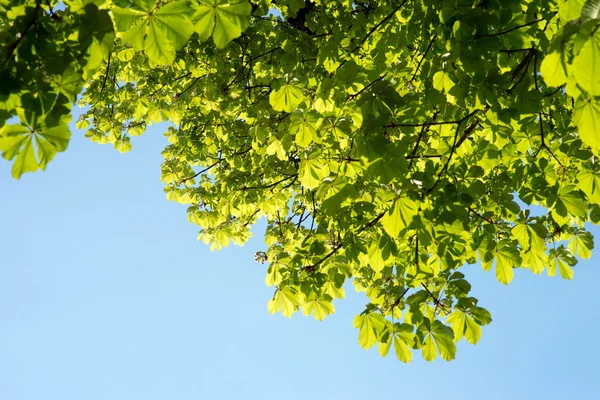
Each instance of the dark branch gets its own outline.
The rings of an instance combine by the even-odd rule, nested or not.
[[[439,125],[456,124],[461,123],[476,113],[482,111],[486,110],[476,109],[461,119],[449,121],[442,121],[436,122],[438,121],[433,120],[429,122],[412,124],[414,123],[391,123],[385,126],[386,128],[405,127],[423,127]]]
[[[468,211],[471,213],[475,215],[486,222],[487,222],[490,224],[494,225],[494,222],[490,219],[485,217],[474,210],[470,207],[469,206]]]
[[[179,184],[182,184],[189,180],[193,179],[206,172],[213,168],[222,162],[225,159],[221,159],[216,162],[212,164],[206,168],[200,171],[192,176],[182,179]]]
[[[371,82],[356,93],[348,96],[348,101],[355,99],[357,97],[369,88],[374,84],[379,81],[384,79],[384,78],[387,74],[387,72],[386,72],[378,78]]]
[[[538,158],[537,157],[542,148],[545,148],[548,152],[558,163],[561,167],[564,167],[562,163],[560,161],[545,142],[545,131],[544,133],[543,125],[542,112],[539,112],[538,116],[539,118],[539,122],[541,138],[541,144],[540,146],[533,156],[534,158]]]
[[[240,190],[252,190],[265,189],[269,189],[273,188],[279,184],[284,182],[290,179],[294,178],[294,182],[296,178],[297,179],[298,174],[294,174],[281,179],[281,180],[275,182],[264,186],[245,186]]]
[[[25,37],[28,32],[36,23],[41,6],[41,1],[37,0],[35,9],[34,9],[32,17],[29,21],[22,32],[18,35],[16,40],[8,47],[7,54],[5,58],[5,62],[11,59],[14,52],[21,42]]]
[[[427,55],[433,44],[437,38],[437,35],[434,35],[434,36],[429,43],[425,51],[421,57],[416,69],[412,77],[411,78],[408,83],[412,83],[416,77],[417,74],[420,69],[422,63]]]
[[[544,21],[544,17],[539,19],[535,20],[509,29],[504,31],[494,33],[486,34],[479,34],[475,36],[475,40],[476,40],[483,37],[493,37],[503,35],[511,32],[515,30],[519,29]]]
[[[378,30],[382,25],[395,15],[395,13],[409,0],[405,0],[389,14],[378,23],[369,31],[365,37],[363,37],[356,47],[350,52],[353,53],[360,49],[362,46],[374,32]]]

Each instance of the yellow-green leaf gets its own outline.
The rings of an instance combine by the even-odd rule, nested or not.
[[[242,32],[246,29],[249,23],[252,7],[247,0],[238,1],[232,0],[200,0],[200,4],[196,7],[196,11],[192,19],[195,23],[195,30],[199,34],[201,41],[205,41],[212,35],[214,41],[217,47],[223,48],[234,39],[240,36]]]
[[[576,101],[573,119],[578,128],[578,132],[580,137],[583,142],[594,150],[600,153],[600,103],[593,99],[580,96]]]
[[[567,78],[561,58],[562,58],[561,53],[556,51],[546,56],[543,60],[540,67],[540,72],[544,80],[548,86],[558,87],[567,82]]]
[[[384,215],[381,220],[384,230],[393,238],[398,238],[401,232],[408,227],[418,212],[418,207],[417,203],[408,197],[402,196],[395,200],[394,204],[392,206]]]
[[[572,65],[572,71],[577,82],[581,88],[593,96],[600,96],[600,33],[594,33],[585,43],[578,54],[574,59]]]
[[[292,82],[288,82],[270,94],[269,99],[270,103],[274,110],[278,111],[293,112],[304,99],[304,95],[300,86]]]

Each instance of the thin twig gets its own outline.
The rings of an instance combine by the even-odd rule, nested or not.
[[[534,158],[538,158],[537,157],[542,148],[545,148],[549,153],[558,163],[561,167],[564,167],[562,163],[560,161],[545,142],[545,133],[543,127],[543,123],[542,114],[541,110],[538,115],[539,117],[539,122],[541,138],[541,144],[540,146],[533,156]]]
[[[408,83],[412,83],[416,77],[417,74],[420,68],[422,63],[427,55],[433,44],[437,38],[437,35],[434,35],[434,36],[429,43],[425,51],[421,57],[416,69],[412,77],[411,78],[408,82]]]
[[[384,78],[387,74],[387,72],[385,73],[373,81],[371,82],[356,93],[348,96],[348,101],[355,99],[357,97],[369,88],[374,84],[379,81],[384,79]]]
[[[13,53],[25,37],[28,32],[36,23],[41,6],[41,0],[36,0],[36,6],[33,12],[32,17],[29,21],[27,25],[25,26],[24,30],[17,35],[17,39],[8,47],[7,54],[5,58],[5,62],[12,58]]]
[[[542,21],[545,19],[541,18],[509,29],[508,30],[494,33],[486,34],[479,34],[475,36],[475,40],[476,40],[483,37],[493,37],[503,35],[511,32],[518,29],[529,26]]]
[[[352,53],[356,52],[365,43],[369,37],[387,21],[392,17],[396,14],[395,13],[409,0],[405,0],[389,14],[373,27],[351,52]]]
[[[240,190],[249,190],[268,189],[273,188],[279,184],[284,182],[292,178],[296,179],[298,175],[294,174],[286,177],[280,180],[270,184],[263,186],[245,186]]]
[[[436,122],[438,121],[433,120],[429,122],[421,123],[391,123],[385,126],[386,128],[405,127],[423,127],[440,125],[455,124],[461,123],[476,113],[481,111],[485,111],[487,109],[476,109],[461,119],[449,121],[442,121]]]
[[[490,219],[485,217],[474,210],[470,207],[469,206],[468,210],[471,214],[472,213],[481,219],[490,224],[494,225],[494,222]]]
[[[427,287],[424,283],[421,283],[421,285],[426,291],[433,299],[434,301],[434,305],[435,303],[437,308],[438,306],[446,310],[446,308],[441,302]]]
[[[189,180],[193,179],[202,174],[208,171],[216,166],[221,163],[225,159],[221,159],[216,162],[212,164],[206,168],[200,171],[192,176],[182,179],[179,184],[182,184]]]

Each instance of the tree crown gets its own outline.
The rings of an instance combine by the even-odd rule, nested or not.
[[[471,286],[459,269],[478,261],[503,284],[509,284],[517,267],[570,279],[578,258],[590,258],[593,240],[584,223],[600,221],[600,125],[600,0],[365,1],[357,0],[177,0],[67,0],[63,2],[34,0],[0,0],[0,58],[0,149],[4,158],[13,161],[13,177],[42,168],[68,146],[70,109],[77,102],[86,110],[76,123],[90,139],[125,152],[131,149],[131,136],[140,136],[151,123],[171,121],[161,170],[167,199],[189,205],[188,219],[201,227],[199,238],[215,249],[246,242],[257,219],[266,218],[266,251],[256,252],[256,261],[268,264],[266,283],[276,288],[268,310],[290,316],[298,310],[319,320],[334,312],[333,299],[344,297],[344,282],[349,281],[370,300],[354,321],[362,348],[377,346],[384,356],[392,346],[398,359],[407,363],[417,348],[426,360],[455,358],[457,340],[476,344],[491,315],[469,294]],[[20,123],[6,122],[16,115]]]

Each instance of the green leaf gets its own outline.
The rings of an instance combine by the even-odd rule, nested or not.
[[[321,141],[317,134],[317,129],[316,125],[318,120],[317,114],[312,112],[301,115],[293,115],[290,124],[290,133],[295,135],[295,143],[302,147],[308,147],[313,142],[320,143]]]
[[[576,186],[574,185],[568,185],[560,187],[557,198],[553,208],[559,215],[564,216],[568,213],[575,216],[584,217],[587,213],[587,208],[585,202]]]
[[[583,142],[594,150],[600,153],[600,104],[594,100],[580,96],[577,100],[575,104],[574,114],[573,118],[575,123],[579,129],[578,132],[580,137]]]
[[[593,237],[591,233],[583,230],[579,230],[574,234],[569,243],[568,247],[572,253],[584,259],[588,259],[591,258],[592,252],[591,250],[594,248]]]
[[[519,243],[524,250],[533,249],[533,251],[542,251],[546,249],[545,242],[546,234],[544,225],[539,224],[517,223],[512,230],[512,235]]]
[[[453,329],[436,320],[432,325],[431,335],[435,340],[436,345],[441,357],[445,360],[449,361],[455,358],[456,351],[456,347],[453,338]]]
[[[563,66],[562,57],[560,52],[556,51],[546,56],[543,60],[540,67],[540,72],[544,80],[548,86],[558,87],[564,84],[567,80],[567,76]]]
[[[447,322],[451,324],[454,334],[454,341],[457,342],[464,336],[467,341],[472,344],[476,344],[480,340],[482,332],[481,327],[475,320],[474,318],[469,315],[464,311],[455,311],[448,317]]]
[[[503,284],[507,284],[511,282],[514,276],[513,268],[518,267],[521,263],[521,258],[518,250],[513,243],[506,241],[501,241],[495,251],[496,263],[496,277],[499,282]]]
[[[310,190],[314,189],[320,185],[324,179],[330,175],[330,171],[328,165],[319,160],[320,159],[309,159],[301,161],[298,173],[299,173],[299,179],[303,186]]]
[[[446,326],[438,320],[435,320],[429,329],[427,329],[424,343],[422,349],[423,357],[428,361],[434,361],[438,352],[443,359],[447,361],[454,359],[456,351],[456,347],[454,341],[454,333],[451,327]],[[429,326],[428,321],[423,325]]]
[[[568,0],[564,2],[559,6],[559,15],[564,24],[568,21],[576,19],[581,16],[582,9],[586,0]]]
[[[572,71],[578,84],[592,96],[600,96],[600,32],[591,36],[585,43],[579,53],[574,59],[572,65]]]
[[[384,317],[378,313],[365,313],[367,314],[356,315],[353,322],[354,328],[359,329],[359,342],[360,346],[367,350],[375,345],[378,339],[383,332],[386,325]]]
[[[198,33],[202,41],[206,40],[212,35],[214,42],[218,48],[224,48],[234,39],[240,36],[247,27],[249,23],[252,7],[248,1],[244,0],[240,1],[220,0],[201,0],[192,19],[195,23],[195,29]]]
[[[577,260],[572,256],[570,249],[566,248],[562,245],[555,249],[550,249],[549,259],[550,264],[548,268],[548,276],[556,276],[557,269],[563,279],[571,280],[574,276],[574,272],[571,267],[577,264]]]
[[[34,149],[32,141],[33,135],[28,135],[20,144],[21,147],[12,167],[12,176],[18,180],[22,174],[26,172],[35,172],[38,168],[38,163],[35,156]],[[0,147],[2,147],[1,143]]]
[[[394,334],[394,347],[395,353],[399,361],[409,363],[412,361],[412,353],[407,343],[412,342],[412,338],[408,341],[401,336],[401,334]],[[409,326],[410,331],[412,332],[412,326],[407,324],[403,324],[403,326]]]
[[[587,195],[588,201],[596,204],[600,204],[600,172],[581,171],[577,176],[579,183],[579,188]]]
[[[587,0],[582,8],[581,12],[581,16],[582,22],[587,22],[585,21],[597,19],[600,17],[600,0]]]
[[[277,90],[271,92],[269,99],[270,103],[274,110],[278,111],[293,112],[304,99],[301,87],[297,83],[287,82]]]
[[[144,2],[139,1],[127,8],[113,7],[112,11],[116,24],[117,29],[121,34],[122,39],[132,45],[135,50],[145,51],[151,63],[171,65],[175,58],[175,52],[184,46],[194,31],[194,27],[189,17],[192,11],[189,7],[189,3],[185,1],[176,1],[167,3],[157,8],[156,2],[152,1]]]
[[[522,253],[522,266],[530,269],[533,273],[537,274],[541,274],[548,263],[548,257],[545,251],[535,250],[531,249]]]
[[[433,79],[433,87],[437,90],[443,92],[448,92],[454,87],[454,83],[451,79],[449,75],[444,71],[439,71],[434,74]]]
[[[424,359],[431,362],[435,360],[437,356],[437,351],[436,349],[434,340],[432,335],[428,335],[425,340],[425,342],[422,348],[422,354]]]
[[[487,325],[492,322],[492,318],[490,314],[485,308],[479,307],[471,307],[469,311],[470,314],[479,325],[483,326]]]
[[[269,301],[268,305],[268,309],[271,314],[273,314],[279,311],[286,317],[290,318],[294,312],[298,309],[302,302],[301,296],[294,287],[287,286],[283,288],[276,291],[274,298]]]
[[[409,226],[413,219],[418,213],[418,204],[410,198],[402,196],[395,200],[391,208],[384,215],[381,220],[384,230],[393,238],[398,238],[401,232],[405,230]]]
[[[0,149],[4,158],[8,160],[15,159],[12,170],[12,174],[15,179],[19,179],[24,172],[34,172],[40,169],[44,170],[48,162],[52,160],[57,151],[62,151],[66,150],[70,136],[70,129],[65,125],[60,125],[49,128],[42,126],[36,130],[27,127],[23,125],[7,125],[0,129]],[[37,156],[34,146],[34,142],[37,149]]]
[[[332,314],[336,311],[332,303],[332,298],[327,295],[320,297],[316,296],[314,292],[302,306],[302,311],[305,316],[310,316],[314,311],[314,316],[316,320],[321,321],[328,315]]]

